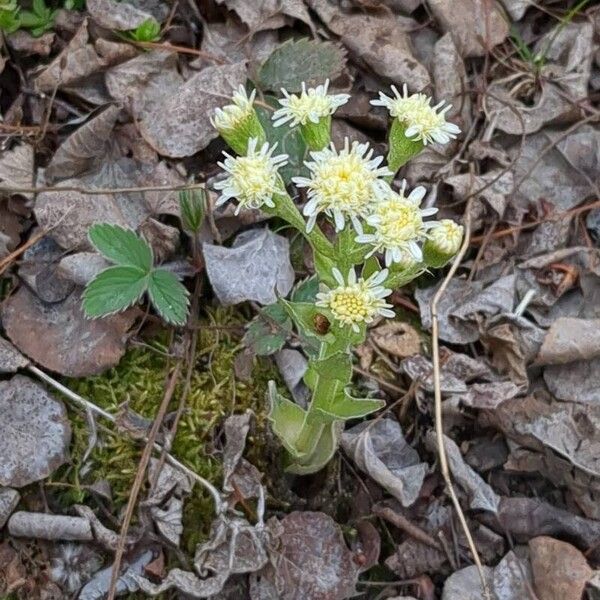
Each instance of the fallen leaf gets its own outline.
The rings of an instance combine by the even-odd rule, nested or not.
[[[600,320],[581,319],[566,317],[557,319],[551,326],[544,339],[535,361],[536,365],[563,364],[592,359],[600,356],[600,341],[595,333],[600,326]]]
[[[114,127],[121,110],[119,106],[111,105],[80,127],[61,144],[54,154],[45,172],[45,176],[51,181],[70,178],[89,170],[97,165],[98,161],[102,160],[107,153],[107,148],[112,137]]]
[[[494,569],[492,584],[492,590],[498,600],[524,600],[533,597],[531,565],[528,556],[522,558],[511,550],[503,558]]]
[[[429,0],[428,5],[442,29],[452,35],[457,46],[464,57],[484,56],[495,46],[503,42],[509,33],[509,25],[505,19],[501,9],[495,0],[490,1],[472,0]]]
[[[327,79],[333,80],[340,75],[345,65],[345,54],[343,50],[329,42],[324,42],[307,38],[291,39],[273,50],[271,54],[259,69],[257,84],[264,90],[278,91],[283,87],[290,93],[301,92],[303,83],[308,87],[314,87],[319,84],[323,84]]]
[[[51,92],[56,88],[63,87],[77,83],[101,69],[105,66],[105,62],[97,53],[93,45],[89,43],[88,22],[86,18],[73,37],[56,58],[40,72],[34,81],[35,87],[42,92]]]
[[[440,338],[446,341],[457,344],[464,344],[476,341],[479,337],[479,326],[485,318],[493,315],[507,313],[513,311],[515,290],[515,275],[508,275],[493,282],[486,287],[484,283],[479,281],[471,282],[454,278],[450,282],[438,305],[438,314],[440,333]],[[418,289],[415,294],[421,313],[422,324],[425,329],[429,329],[431,325],[430,302],[439,285],[433,287]]]
[[[532,50],[533,56],[542,55],[546,64],[541,65],[539,76],[543,83],[533,99],[522,100],[514,98],[502,82],[492,82],[484,102],[488,118],[493,119],[497,128],[513,135],[530,134],[540,130],[546,124],[561,121],[579,119],[580,113],[573,104],[574,99],[586,97],[591,70],[593,41],[593,25],[588,22],[571,22],[553,28],[546,35],[541,37]]]
[[[0,153],[0,180],[3,186],[18,188],[31,188],[34,184],[34,156],[33,147],[27,144],[19,144],[10,150],[6,150]],[[31,198],[33,194],[23,193],[24,197]]]
[[[366,473],[397,499],[406,507],[412,505],[418,498],[425,476],[429,469],[428,464],[420,461],[418,453],[406,442],[399,424],[391,419],[384,418],[358,424],[342,434],[341,441],[342,447],[361,470]]]
[[[65,257],[60,260],[57,270],[61,277],[75,283],[76,285],[84,287],[98,275],[103,270],[110,266],[110,263],[99,254],[92,252],[79,252]]]
[[[92,541],[93,537],[90,523],[86,518],[34,512],[18,511],[11,516],[8,523],[8,530],[11,536],[48,540],[52,541],[63,540]]]
[[[543,377],[551,393],[559,399],[584,405],[596,405],[600,400],[600,357],[589,360],[577,361],[571,363],[547,366],[544,370]]]
[[[288,240],[266,228],[261,230],[250,230],[238,235],[231,248],[203,243],[203,250],[207,273],[212,286],[221,304],[226,305],[236,304],[248,300],[253,300],[265,305],[273,304],[278,300],[278,296],[286,296],[292,288],[294,281],[294,271],[290,262]]]
[[[48,572],[50,579],[59,585],[66,591],[73,594],[83,587],[101,567],[103,563],[103,556],[88,544],[62,543],[55,543],[52,548]]]
[[[0,485],[19,488],[46,477],[67,460],[71,434],[68,417],[64,405],[49,394],[39,385],[28,378],[20,375],[15,375],[12,379],[0,382],[0,413],[4,416],[0,420],[0,454],[3,458],[0,464]]]
[[[544,536],[540,536],[529,541],[530,558],[535,588],[540,600],[581,600],[586,583],[593,573],[584,555],[576,548],[569,543]]]
[[[405,358],[420,353],[421,347],[421,338],[417,330],[407,323],[395,321],[385,321],[384,323],[370,330],[370,339],[379,349],[392,355],[401,358]]]
[[[388,14],[373,14],[343,13],[338,6],[326,0],[307,0],[307,4],[315,11],[333,33],[340,37],[340,41],[360,60],[364,62],[378,74],[401,86],[405,82],[412,91],[421,91],[431,83],[429,74],[424,66],[413,55],[408,35],[399,18]]]
[[[308,362],[304,355],[296,349],[285,348],[274,354],[275,361],[284,381],[296,403],[300,404],[303,408],[306,406],[310,397],[310,391],[303,381],[303,378],[308,366]]]
[[[455,572],[445,581],[442,596],[442,600],[480,600],[485,597],[479,572],[478,567],[474,565],[470,565]],[[492,587],[493,569],[485,565],[481,567],[488,589]]]
[[[189,156],[205,148],[218,134],[209,121],[216,108],[221,107],[230,101],[232,91],[246,81],[246,68],[243,63],[209,66],[193,76],[177,89],[169,89],[169,96],[161,105],[150,111],[145,110],[138,124],[143,137],[159,153],[173,158]]]
[[[233,10],[240,18],[242,22],[249,26],[252,33],[258,32],[263,29],[277,29],[286,24],[285,15],[301,20],[312,27],[312,21],[307,9],[301,0],[261,0],[253,2],[247,2],[244,0],[217,0],[217,4],[225,4],[229,10]]]
[[[489,484],[488,484],[465,462],[459,449],[455,442],[449,437],[444,435],[444,445],[450,470],[454,478],[469,498],[469,507],[474,510],[483,510],[496,513],[500,499]],[[427,436],[428,445],[437,452],[438,450],[437,441],[434,432],[430,431]]]
[[[143,573],[145,566],[153,560],[159,553],[152,550],[144,550],[134,554],[131,558],[123,561],[122,568],[122,574],[118,577],[116,588],[117,594],[123,594],[129,592],[135,592],[140,588],[135,578]],[[103,600],[106,596],[109,590],[112,573],[112,565],[102,570],[97,572],[93,577],[81,590],[78,596],[78,600]]]
[[[87,0],[86,7],[91,16],[97,24],[109,30],[124,31],[134,30],[139,26],[152,17],[152,15],[145,12],[128,3],[118,2],[111,0]]]
[[[484,512],[476,515],[477,519],[502,535],[510,534],[514,536],[516,542],[525,542],[537,536],[545,535],[568,539],[584,550],[596,548],[600,540],[600,521],[584,518],[562,509],[555,507],[539,498],[515,497],[501,497],[497,514]]]
[[[543,131],[527,137],[520,153],[517,145],[508,150],[514,162],[513,169],[515,182],[519,186],[514,195],[518,205],[525,207],[541,198],[553,204],[557,210],[566,211],[577,205],[591,193],[600,164],[600,131],[592,125],[583,125],[563,139],[564,131],[547,128]]]
[[[322,513],[306,511],[289,513],[281,522],[283,530],[278,540],[279,545],[271,554],[271,563],[260,574],[263,581],[267,582],[276,593],[279,600],[293,600],[297,598],[304,598],[314,600],[342,600],[354,596],[358,569],[353,560],[353,555],[346,546],[340,527],[328,516]],[[261,598],[253,593],[252,598]]]
[[[13,343],[21,352],[47,369],[72,377],[81,377],[99,373],[117,364],[125,351],[125,335],[135,319],[136,311],[132,310],[120,314],[97,320],[87,320],[82,313],[80,293],[74,292],[60,303],[45,304],[23,285],[19,290],[5,301],[2,307],[2,322],[8,336]]]

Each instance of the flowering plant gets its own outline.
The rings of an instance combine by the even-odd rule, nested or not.
[[[423,94],[409,95],[405,85],[401,96],[393,86],[394,98],[383,94],[371,104],[387,107],[393,120],[390,130],[387,163],[366,144],[346,139],[340,149],[330,142],[332,113],[349,100],[348,94],[329,94],[327,82],[309,90],[303,83],[299,96],[283,90],[283,98],[272,116],[275,126],[297,127],[310,153],[305,165],[308,173],[285,182],[279,171],[289,157],[277,153],[276,144],[270,144],[254,108],[255,91],[248,96],[243,86],[233,95],[233,104],[218,110],[213,119],[214,126],[238,156],[227,156],[221,164],[226,176],[214,186],[221,192],[217,205],[234,199],[237,203],[236,212],[244,208],[258,209],[287,221],[303,235],[312,248],[319,291],[310,301],[279,301],[295,325],[309,359],[304,381],[312,395],[306,408],[281,395],[272,381],[269,386],[270,422],[287,452],[287,471],[300,474],[315,472],[328,463],[338,445],[338,437],[346,420],[360,418],[382,408],[383,400],[356,398],[351,394],[353,348],[365,341],[367,326],[377,318],[394,318],[393,306],[387,300],[393,289],[406,284],[430,268],[442,267],[457,253],[463,237],[462,227],[451,220],[427,221],[438,209],[420,207],[427,190],[419,186],[408,193],[405,180],[396,191],[390,183],[398,169],[430,143],[447,143],[461,131],[444,118],[449,106],[435,105]],[[294,186],[305,201],[301,211],[288,192]],[[336,235],[326,236],[319,223],[331,222]]]

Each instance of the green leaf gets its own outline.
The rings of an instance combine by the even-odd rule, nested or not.
[[[268,390],[268,398],[270,406],[270,411],[268,417],[271,422],[274,431],[290,454],[297,457],[300,455],[296,449],[295,443],[299,436],[305,422],[306,412],[298,405],[284,397],[278,392],[274,381],[269,381]]]
[[[317,276],[311,276],[298,284],[291,293],[291,300],[294,302],[314,302],[319,288],[319,282]]]
[[[377,411],[384,407],[386,403],[382,400],[372,399],[359,399],[352,397],[346,390],[331,401],[331,402],[326,408],[318,407],[314,408],[322,417],[328,420],[344,420],[360,418]]]
[[[336,452],[338,446],[339,438],[342,428],[339,423],[332,422],[324,427],[322,431],[317,444],[309,456],[294,460],[285,469],[287,472],[299,475],[304,475],[314,473],[326,466]]]
[[[292,323],[284,307],[280,303],[275,303],[264,308],[250,324],[247,329],[243,342],[247,347],[251,347],[256,354],[263,356],[270,355],[282,348],[288,336],[292,329]]]
[[[153,42],[160,39],[160,25],[157,20],[153,18],[149,18],[142,23],[134,30],[128,32],[130,37],[136,41],[145,42]]]
[[[179,199],[181,218],[183,227],[187,232],[198,233],[204,219],[206,203],[206,193],[205,189],[190,189],[179,192]]]
[[[277,143],[277,154],[288,154],[288,163],[278,170],[286,184],[289,184],[292,176],[302,176],[306,175],[308,171],[304,165],[304,161],[306,154],[306,145],[298,128],[292,128],[284,126],[277,127],[273,127],[272,121],[271,117],[273,113],[264,107],[260,106],[256,106],[256,111],[260,122],[265,132],[266,137],[271,145]],[[277,100],[272,96],[265,96],[265,102],[274,108],[279,106]]]
[[[107,268],[96,276],[88,285],[83,294],[83,307],[85,315],[90,318],[95,318],[123,311],[140,300],[147,288],[148,278],[146,271],[130,266],[117,266]]]
[[[18,30],[21,25],[20,18],[17,12],[12,10],[0,10],[0,30],[8,34],[12,33],[17,30]]]
[[[150,299],[154,307],[163,319],[168,323],[176,325],[184,325],[187,319],[189,300],[189,292],[179,281],[174,274],[164,269],[156,269],[150,275],[148,287],[148,291]]]
[[[345,54],[342,48],[330,42],[325,42],[303,38],[295,40],[289,40],[275,49],[260,68],[258,75],[258,85],[264,90],[279,91],[282,87],[291,93],[301,91],[301,86],[304,81],[309,88],[324,83],[326,79],[332,80],[340,75],[345,65]]]
[[[133,231],[113,224],[104,223],[92,225],[87,233],[90,241],[99,252],[107,259],[117,264],[133,266],[148,272],[152,269],[153,261],[153,254],[150,245]]]
[[[336,340],[332,333],[320,333],[316,327],[318,315],[323,315],[328,312],[312,303],[300,302],[291,302],[281,299],[279,300],[285,308],[298,329],[298,331],[302,337],[306,338],[309,343],[311,339],[321,342],[332,343]],[[328,315],[328,320],[331,320]]]

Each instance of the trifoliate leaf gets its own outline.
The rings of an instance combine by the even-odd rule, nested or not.
[[[340,75],[345,65],[345,53],[341,48],[330,42],[324,42],[302,38],[297,40],[289,40],[275,49],[260,68],[258,76],[258,85],[264,90],[279,91],[282,87],[291,93],[301,91],[301,86],[304,81],[309,88],[324,83],[326,79],[334,79]]]
[[[83,309],[87,317],[95,318],[123,311],[137,302],[146,290],[148,283],[148,275],[146,271],[132,266],[115,266],[104,270],[95,277],[86,288],[83,295]]]
[[[93,225],[88,232],[88,237],[97,250],[107,259],[117,264],[135,267],[142,270],[146,273],[150,271],[153,265],[153,256],[151,246],[131,230],[107,223]]]
[[[189,292],[178,280],[174,274],[163,269],[157,269],[151,273],[149,280],[148,291],[150,299],[153,305],[162,318],[167,322],[176,325],[181,325],[185,324],[188,312],[189,297]]]

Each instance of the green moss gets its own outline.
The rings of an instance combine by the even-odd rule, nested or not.
[[[200,475],[217,485],[221,485],[222,467],[219,454],[215,452],[218,427],[229,414],[242,412],[249,408],[257,415],[257,432],[252,441],[255,445],[261,438],[260,431],[266,427],[265,395],[268,379],[278,378],[271,361],[262,358],[256,361],[250,382],[235,381],[234,360],[241,347],[235,329],[218,329],[222,326],[243,325],[240,314],[232,310],[216,309],[209,314],[203,324],[211,328],[201,328],[192,383],[186,410],[180,421],[171,453]],[[72,464],[54,476],[53,481],[62,491],[61,498],[64,503],[81,502],[86,497],[85,486],[105,478],[111,485],[115,515],[127,501],[142,450],[141,444],[125,436],[114,433],[114,426],[109,424],[110,431],[99,430],[99,440],[85,466],[80,464],[88,443],[88,429],[84,417],[72,411],[73,440],[71,450]],[[140,347],[129,350],[118,365],[100,376],[65,381],[69,388],[110,412],[116,413],[120,404],[127,401],[131,410],[149,419],[153,418],[163,397],[168,360],[166,356],[167,348],[160,341],[153,341],[150,348]],[[211,500],[199,486],[194,486],[193,494],[187,500],[184,511],[184,536],[182,547],[192,553],[196,544],[207,534],[213,516]],[[182,381],[176,390],[169,412],[176,410],[183,385]],[[255,446],[251,451],[253,457],[260,457],[260,449]]]

